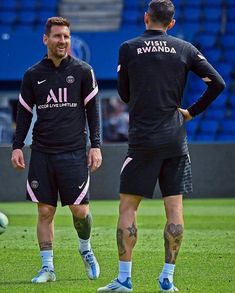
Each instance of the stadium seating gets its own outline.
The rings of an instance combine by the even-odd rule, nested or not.
[[[176,10],[176,17],[177,21],[175,26],[169,33],[185,39],[192,42],[206,57],[210,63],[214,66],[225,80],[228,88],[219,96],[201,116],[194,119],[185,125],[188,132],[189,141],[231,141],[235,141],[235,134],[231,131],[235,118],[235,25],[235,0],[200,0],[196,1],[188,0],[173,0]],[[91,20],[86,16],[97,11],[96,15],[103,22],[95,28],[104,30],[113,29],[111,30],[119,29],[124,32],[130,28],[137,29],[143,28],[143,15],[146,10],[149,0],[142,0],[104,1],[102,6],[92,10],[100,0],[94,0],[90,1],[82,0],[71,0],[67,1],[73,6],[68,6],[65,0],[0,0],[0,33],[3,39],[8,39],[10,31],[17,31],[21,33],[34,31],[43,29],[44,24],[47,18],[56,15],[62,11],[72,12],[72,20],[77,21],[77,27],[82,30],[84,20]],[[188,80],[183,106],[187,107],[200,97],[206,88],[206,84],[197,77],[193,75]],[[117,15],[108,17],[104,17],[100,14],[103,7],[107,13],[115,11]],[[81,6],[89,8],[82,17]],[[119,20],[121,14],[122,21]],[[113,23],[115,25],[107,27]]]

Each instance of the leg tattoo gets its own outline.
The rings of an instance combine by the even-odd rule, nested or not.
[[[123,229],[119,228],[117,230],[117,244],[118,248],[119,256],[121,256],[125,255],[130,248],[131,246],[131,251],[135,245],[137,237],[137,229],[134,223],[129,227],[125,229],[129,231],[129,235],[126,235],[125,237]]]
[[[137,229],[134,223],[133,222],[132,226],[127,228],[128,231],[130,232],[129,237],[135,236],[133,237],[137,238]]]
[[[52,250],[52,242],[50,241],[43,241],[45,242],[41,242],[39,243],[40,251],[48,250]]]
[[[123,235],[123,230],[119,228],[117,230],[117,244],[118,248],[119,256],[123,256],[126,252],[126,249],[124,244]]]
[[[73,216],[73,220],[74,226],[76,230],[79,237],[80,238],[86,240],[90,238],[91,231],[92,219],[90,212],[84,219],[76,218],[78,217]]]
[[[183,226],[180,224],[176,225],[172,223],[171,224],[167,224],[165,227],[164,233],[165,247],[165,262],[175,264],[177,256],[179,251],[183,236]]]

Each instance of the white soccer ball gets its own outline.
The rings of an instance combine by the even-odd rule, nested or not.
[[[7,216],[1,212],[0,213],[0,234],[4,233],[6,230],[9,222]]]

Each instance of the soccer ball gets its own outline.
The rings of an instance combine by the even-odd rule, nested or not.
[[[0,212],[0,234],[4,233],[8,225],[8,221],[9,223],[7,216],[4,214]]]

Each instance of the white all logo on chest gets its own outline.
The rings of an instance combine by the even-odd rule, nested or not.
[[[47,97],[47,103],[49,103],[52,99],[54,103],[63,102],[67,102],[67,88],[59,88],[58,91],[58,95],[57,97],[51,88],[50,91]]]

